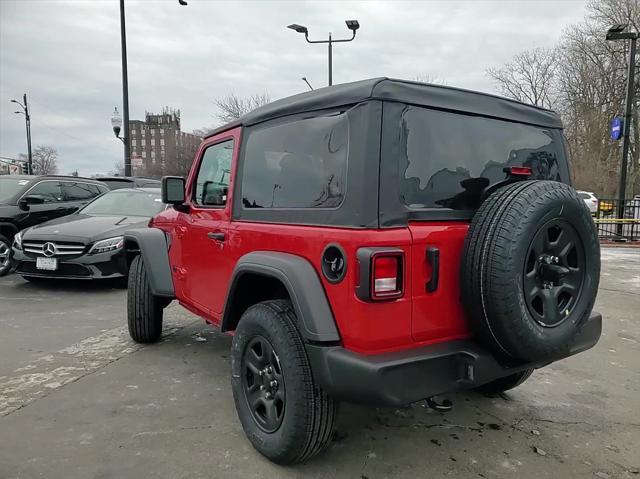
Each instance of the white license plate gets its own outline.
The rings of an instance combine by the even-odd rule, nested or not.
[[[57,258],[53,258],[38,257],[36,260],[36,268],[41,270],[56,271],[58,266]]]

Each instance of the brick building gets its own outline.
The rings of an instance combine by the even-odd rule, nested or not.
[[[145,113],[145,121],[133,120],[129,121],[129,133],[133,173],[157,176],[164,174],[178,174],[189,167],[194,157],[201,140],[199,136],[181,131],[179,110],[164,108],[161,114]]]

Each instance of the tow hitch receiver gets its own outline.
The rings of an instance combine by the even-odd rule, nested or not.
[[[433,396],[426,399],[428,406],[432,409],[438,412],[450,412],[453,408],[453,403],[449,399],[445,398],[441,398],[438,396]]]

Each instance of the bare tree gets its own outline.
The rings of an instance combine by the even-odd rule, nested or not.
[[[124,176],[124,170],[125,172],[124,164],[124,160],[119,160],[114,163],[113,168],[109,173],[110,176]]]
[[[238,119],[244,115],[257,108],[270,102],[270,96],[267,92],[261,94],[257,94],[244,98],[240,97],[233,93],[215,99],[214,102],[219,111],[217,118],[223,123],[227,123]]]
[[[522,102],[528,103],[538,106],[549,108],[553,107],[554,101],[554,83],[556,79],[556,73],[558,66],[558,54],[556,49],[537,48],[519,53],[510,62],[499,68],[489,68],[486,73],[496,82],[499,91],[504,95]]]
[[[422,73],[417,75],[413,79],[414,81],[422,83],[441,85],[448,85],[441,77],[427,73]]]
[[[612,118],[623,114],[628,56],[628,42],[607,42],[604,36],[608,28],[616,24],[628,24],[631,29],[640,29],[640,0],[589,0],[585,21],[565,29],[557,48],[523,51],[501,68],[491,69],[487,72],[494,80],[499,91],[506,96],[535,105],[554,108],[562,115],[570,155],[574,185],[578,188],[593,191],[602,196],[613,196],[617,191],[620,172],[621,142],[612,142],[609,136],[609,125]],[[629,168],[629,194],[640,193],[640,81],[636,83],[635,103],[632,108],[631,141]]]
[[[37,175],[44,175],[55,174],[57,171],[57,162],[58,154],[56,149],[48,146],[39,146],[32,152],[33,173]]]

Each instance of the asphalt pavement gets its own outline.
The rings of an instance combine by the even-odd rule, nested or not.
[[[0,278],[0,478],[282,478],[296,477],[373,479],[378,478],[640,478],[640,249],[604,248],[601,284],[596,309],[604,314],[604,332],[596,348],[535,372],[531,379],[513,392],[491,398],[472,392],[453,395],[454,411],[445,414],[434,412],[421,402],[400,410],[342,405],[333,443],[327,452],[304,465],[286,468],[273,465],[257,454],[246,440],[236,416],[230,389],[229,336],[221,335],[175,303],[166,310],[163,341],[151,346],[138,346],[128,338],[125,322],[125,290],[118,284],[57,283],[30,284],[15,276]]]

